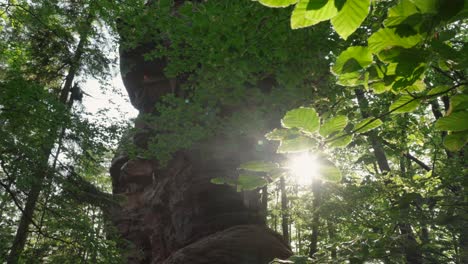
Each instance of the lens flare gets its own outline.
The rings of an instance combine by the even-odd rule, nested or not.
[[[307,152],[303,152],[290,158],[288,163],[288,167],[295,179],[298,184],[303,185],[310,185],[314,177],[318,177],[320,168],[320,164],[318,160],[317,156],[314,155]]]

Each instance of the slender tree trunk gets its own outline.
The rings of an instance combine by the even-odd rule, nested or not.
[[[278,232],[278,222],[277,224],[278,220],[277,214],[276,212],[272,215],[274,216],[273,221],[274,228],[275,232]],[[278,207],[279,201],[278,202],[279,196],[279,190],[277,187],[275,194],[275,198],[276,202],[275,205],[275,209],[279,208]]]
[[[309,248],[309,256],[310,258],[314,258],[314,254],[318,251],[318,247],[317,246],[319,233],[320,219],[319,209],[321,205],[321,189],[322,185],[320,181],[321,180],[313,180],[312,185],[313,203],[312,206],[313,213],[312,224],[312,229],[311,240]]]
[[[290,243],[289,234],[289,222],[288,205],[288,201],[286,192],[284,176],[280,178],[281,199],[281,206],[282,226],[282,231],[283,237],[286,242],[289,246]]]
[[[333,224],[332,225],[331,221],[327,221],[327,225],[329,240],[332,241],[334,240],[335,236],[335,232]],[[335,262],[337,258],[337,252],[335,247],[332,247],[330,253],[332,261]]]
[[[411,226],[409,223],[401,222],[397,224],[401,234],[405,239],[403,246],[403,250],[405,254],[405,257],[408,263],[418,264],[422,263],[422,255]],[[368,137],[372,147],[380,169],[382,173],[388,172],[390,171],[390,167],[384,150],[380,139],[375,131],[368,131]],[[364,94],[364,91],[360,89],[356,89],[355,92],[358,102],[362,117],[365,118],[369,117],[369,106],[368,101]]]
[[[264,222],[267,223],[268,207],[268,187],[266,184],[262,189],[261,203],[262,209],[261,209],[263,216]]]
[[[9,255],[7,259],[7,264],[16,264],[24,248],[28,235],[28,228],[32,221],[33,216],[37,201],[38,201],[39,195],[42,189],[43,182],[46,174],[46,170],[40,170],[36,177],[36,181],[33,185],[28,195],[25,207],[21,216],[17,231]],[[47,153],[44,154],[48,157]]]
[[[48,161],[53,148],[53,143],[44,146],[44,158],[39,169],[35,175],[35,181],[28,194],[25,207],[20,219],[15,237],[7,259],[7,264],[14,264],[18,263],[19,258],[25,246],[28,236],[28,229],[33,220],[33,215],[41,192],[43,188],[44,182],[48,173]],[[88,39],[88,35],[91,27],[91,12],[87,20],[88,24],[88,29],[80,35],[80,39],[68,73],[65,80],[65,83],[61,91],[59,101],[70,109],[73,102],[67,103],[68,95],[70,91],[84,51],[84,46]],[[56,136],[59,141],[64,136],[64,133],[60,132]],[[57,133],[53,131],[64,131],[64,128],[60,128],[56,129],[52,128],[50,132]]]

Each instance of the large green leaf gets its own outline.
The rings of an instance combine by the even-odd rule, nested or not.
[[[359,27],[366,17],[369,11],[370,4],[370,0],[347,0],[341,9],[336,16],[331,19],[331,22],[336,32],[345,40]]]
[[[314,108],[301,107],[288,111],[281,121],[283,127],[288,128],[297,128],[303,131],[311,133],[315,132],[319,129],[320,123],[318,115]]]
[[[353,46],[348,48],[339,55],[333,67],[332,68],[332,72],[338,75],[345,73],[352,73],[360,70],[365,68],[370,65],[373,61],[372,54],[368,48],[363,46]]]
[[[281,141],[280,145],[277,150],[277,153],[293,153],[306,151],[314,148],[317,146],[317,142],[314,139],[302,136],[293,139],[283,140]]]
[[[466,143],[468,143],[468,131],[463,131],[459,132],[454,132],[448,135],[444,138],[444,146],[449,150],[453,152],[455,152],[461,150]]]
[[[396,29],[392,28],[382,28],[370,36],[368,40],[368,45],[371,51],[376,54],[383,50],[396,46],[406,48],[410,48],[414,46],[423,40],[422,36],[418,34],[414,35],[406,36],[401,36],[396,33]]]
[[[449,115],[441,118],[437,120],[435,124],[435,128],[438,130],[447,131],[461,131],[468,130],[468,111],[459,111],[461,112],[456,112],[452,113]]]
[[[332,162],[328,160],[322,160],[319,168],[320,174],[322,179],[327,180],[325,181],[337,182],[341,181],[342,175],[340,169]]]
[[[402,95],[404,96],[399,97],[395,102],[390,105],[389,110],[394,112],[391,113],[395,113],[394,114],[405,113],[414,111],[420,104],[420,99],[416,99],[414,98],[410,95]]]
[[[468,94],[459,94],[452,96],[450,99],[450,111],[448,112],[454,112],[468,110]]]
[[[418,8],[420,12],[425,13],[437,13],[438,9],[439,0],[408,0],[410,1]]]
[[[437,96],[439,96],[449,91],[450,89],[450,87],[445,85],[440,85],[442,86],[438,86],[430,90],[427,94],[428,96],[432,95]]]
[[[371,130],[376,128],[382,125],[384,123],[379,119],[374,119],[373,117],[369,117],[359,122],[355,127],[355,128],[354,132],[359,133],[364,133]]]
[[[343,115],[339,115],[328,120],[320,127],[319,133],[324,137],[326,137],[333,133],[337,132],[341,132],[346,126],[348,122],[348,118],[347,117]]]
[[[269,172],[273,170],[278,168],[279,166],[277,163],[261,161],[252,161],[248,162],[241,164],[239,168],[245,170],[257,172]]]
[[[210,181],[211,183],[220,185],[222,184],[226,184],[231,186],[235,186],[236,184],[236,180],[230,178],[216,177],[217,178],[212,178]]]
[[[300,0],[296,6],[292,13],[291,20],[291,28],[295,29],[305,27],[311,26],[323,21],[330,19],[335,16],[338,12],[334,0]]]
[[[354,87],[358,86],[363,85],[366,87],[368,84],[369,73],[368,72],[356,71],[358,72],[345,73],[338,75],[337,84],[350,87]]]
[[[298,2],[298,0],[258,0],[260,3],[268,7],[278,8],[281,7],[286,7],[294,4]]]
[[[264,186],[269,183],[268,182],[267,180],[257,175],[241,174],[240,174],[238,178],[238,183],[239,187],[243,190],[253,190]]]
[[[329,143],[327,144],[331,147],[339,148],[343,148],[347,146],[352,141],[353,137],[353,135],[345,135],[344,133],[340,133],[328,141]]]
[[[266,134],[265,137],[269,140],[282,140],[288,138],[292,138],[300,135],[300,132],[289,129],[274,129],[274,130]]]
[[[388,13],[387,18],[384,22],[385,26],[389,27],[390,26],[396,26],[402,23],[406,20],[412,15],[420,13],[418,11],[418,10],[414,4],[408,0],[402,0],[395,6],[389,9]]]

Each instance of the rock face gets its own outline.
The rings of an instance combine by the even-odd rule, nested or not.
[[[114,211],[113,221],[122,237],[130,242],[126,249],[128,263],[157,263],[170,264],[189,263],[193,264],[202,263],[226,263],[265,264],[276,258],[287,258],[292,253],[280,236],[267,229],[262,212],[258,191],[239,193],[231,187],[212,184],[209,180],[215,177],[230,177],[236,174],[236,168],[242,161],[252,160],[255,144],[250,138],[240,138],[235,142],[239,151],[227,151],[223,148],[224,138],[216,138],[199,143],[191,149],[177,153],[165,168],[159,166],[158,161],[138,158],[130,159],[124,152],[115,157],[110,168],[114,194],[125,197],[120,207]],[[143,59],[143,55],[149,48],[143,47],[121,53],[122,76],[132,103],[141,113],[151,114],[154,105],[162,95],[172,92],[182,80],[167,79],[163,72],[166,63],[163,59],[149,62]],[[138,146],[144,149],[147,145],[148,137],[144,123],[136,123],[135,127],[142,130],[131,139]]]
[[[287,258],[291,253],[287,246],[278,235],[267,229],[255,201],[245,202],[242,193],[238,193],[230,187],[211,184],[210,178],[221,175],[224,169],[220,167],[209,166],[203,161],[204,157],[193,153],[179,153],[165,170],[159,170],[156,164],[146,160],[129,160],[122,164],[123,160],[115,159],[112,177],[119,177],[119,185],[117,189],[127,198],[114,218],[114,222],[124,238],[132,242],[135,248],[131,251],[128,259],[128,263],[263,263],[267,263],[276,257]]]

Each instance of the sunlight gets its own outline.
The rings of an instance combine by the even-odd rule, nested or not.
[[[304,152],[290,158],[288,166],[297,183],[301,185],[311,185],[313,178],[318,176],[320,167],[320,164],[316,156],[307,152]]]

